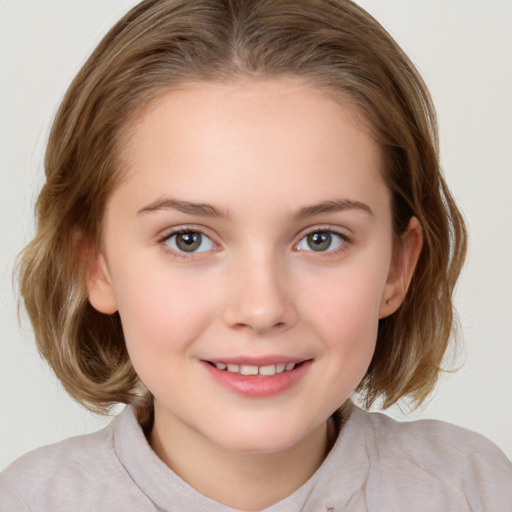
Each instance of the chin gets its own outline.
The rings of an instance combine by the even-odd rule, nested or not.
[[[238,436],[234,439],[230,439],[223,443],[223,448],[227,451],[244,455],[269,455],[281,453],[291,449],[301,440],[293,437],[278,436],[280,437],[265,438],[266,434],[261,434],[258,436]]]
[[[250,455],[269,455],[284,452],[298,446],[303,442],[307,444],[308,440],[315,438],[315,435],[323,436],[325,430],[323,427],[324,423],[315,428],[309,429],[305,428],[302,422],[290,423],[283,421],[257,422],[248,418],[242,424],[232,425],[227,430],[221,429],[222,435],[217,438],[217,444],[227,451]],[[229,435],[225,435],[226,431]]]

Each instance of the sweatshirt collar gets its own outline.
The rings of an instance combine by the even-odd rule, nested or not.
[[[309,512],[341,512],[361,490],[361,483],[367,479],[370,468],[367,450],[361,450],[361,439],[370,439],[369,433],[365,433],[366,423],[362,421],[366,413],[349,403],[345,413],[348,418],[332,449],[322,464],[309,480],[288,497],[261,512],[287,512],[291,510]],[[183,480],[162,461],[151,448],[136,417],[135,409],[131,405],[113,422],[113,437],[114,449],[118,458],[134,482],[159,511],[192,510],[196,512],[243,512],[238,509],[225,506],[201,494]]]

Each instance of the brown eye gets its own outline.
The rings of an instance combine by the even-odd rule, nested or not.
[[[194,252],[200,247],[202,239],[202,234],[195,232],[187,232],[176,235],[176,244],[179,249],[185,252]]]
[[[183,231],[171,235],[165,242],[165,244],[175,251],[186,253],[204,252],[214,249],[214,243],[205,235],[197,231]]]
[[[314,251],[324,251],[328,250],[332,242],[332,238],[331,233],[327,232],[316,232],[308,235],[307,238],[307,243],[310,249]]]
[[[311,232],[302,238],[296,247],[299,251],[328,252],[334,251],[340,248],[347,242],[346,238],[339,234],[328,230],[320,230]]]

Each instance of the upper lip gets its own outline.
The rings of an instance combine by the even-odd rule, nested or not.
[[[240,356],[236,357],[230,356],[224,358],[222,357],[203,359],[204,361],[215,364],[218,363],[233,364],[249,366],[264,366],[273,365],[281,363],[294,363],[296,364],[304,362],[308,360],[308,358],[303,358],[290,356],[276,355],[269,355],[267,356],[260,356],[256,357]]]

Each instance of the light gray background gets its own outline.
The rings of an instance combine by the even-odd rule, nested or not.
[[[512,0],[360,0],[360,4],[381,21],[408,53],[423,74],[436,102],[439,115],[443,163],[448,181],[467,218],[471,236],[468,262],[458,288],[457,301],[465,346],[461,371],[444,375],[430,403],[409,418],[428,417],[443,419],[483,433],[500,446],[512,459],[512,261],[512,198],[512,63]],[[10,278],[15,256],[32,235],[32,207],[42,180],[42,157],[51,119],[68,84],[102,35],[135,0],[0,0],[0,389],[0,469],[29,449],[74,435],[98,429],[110,420],[90,415],[68,398],[36,351],[28,322],[18,327],[15,296]],[[389,413],[403,419],[397,407]]]

